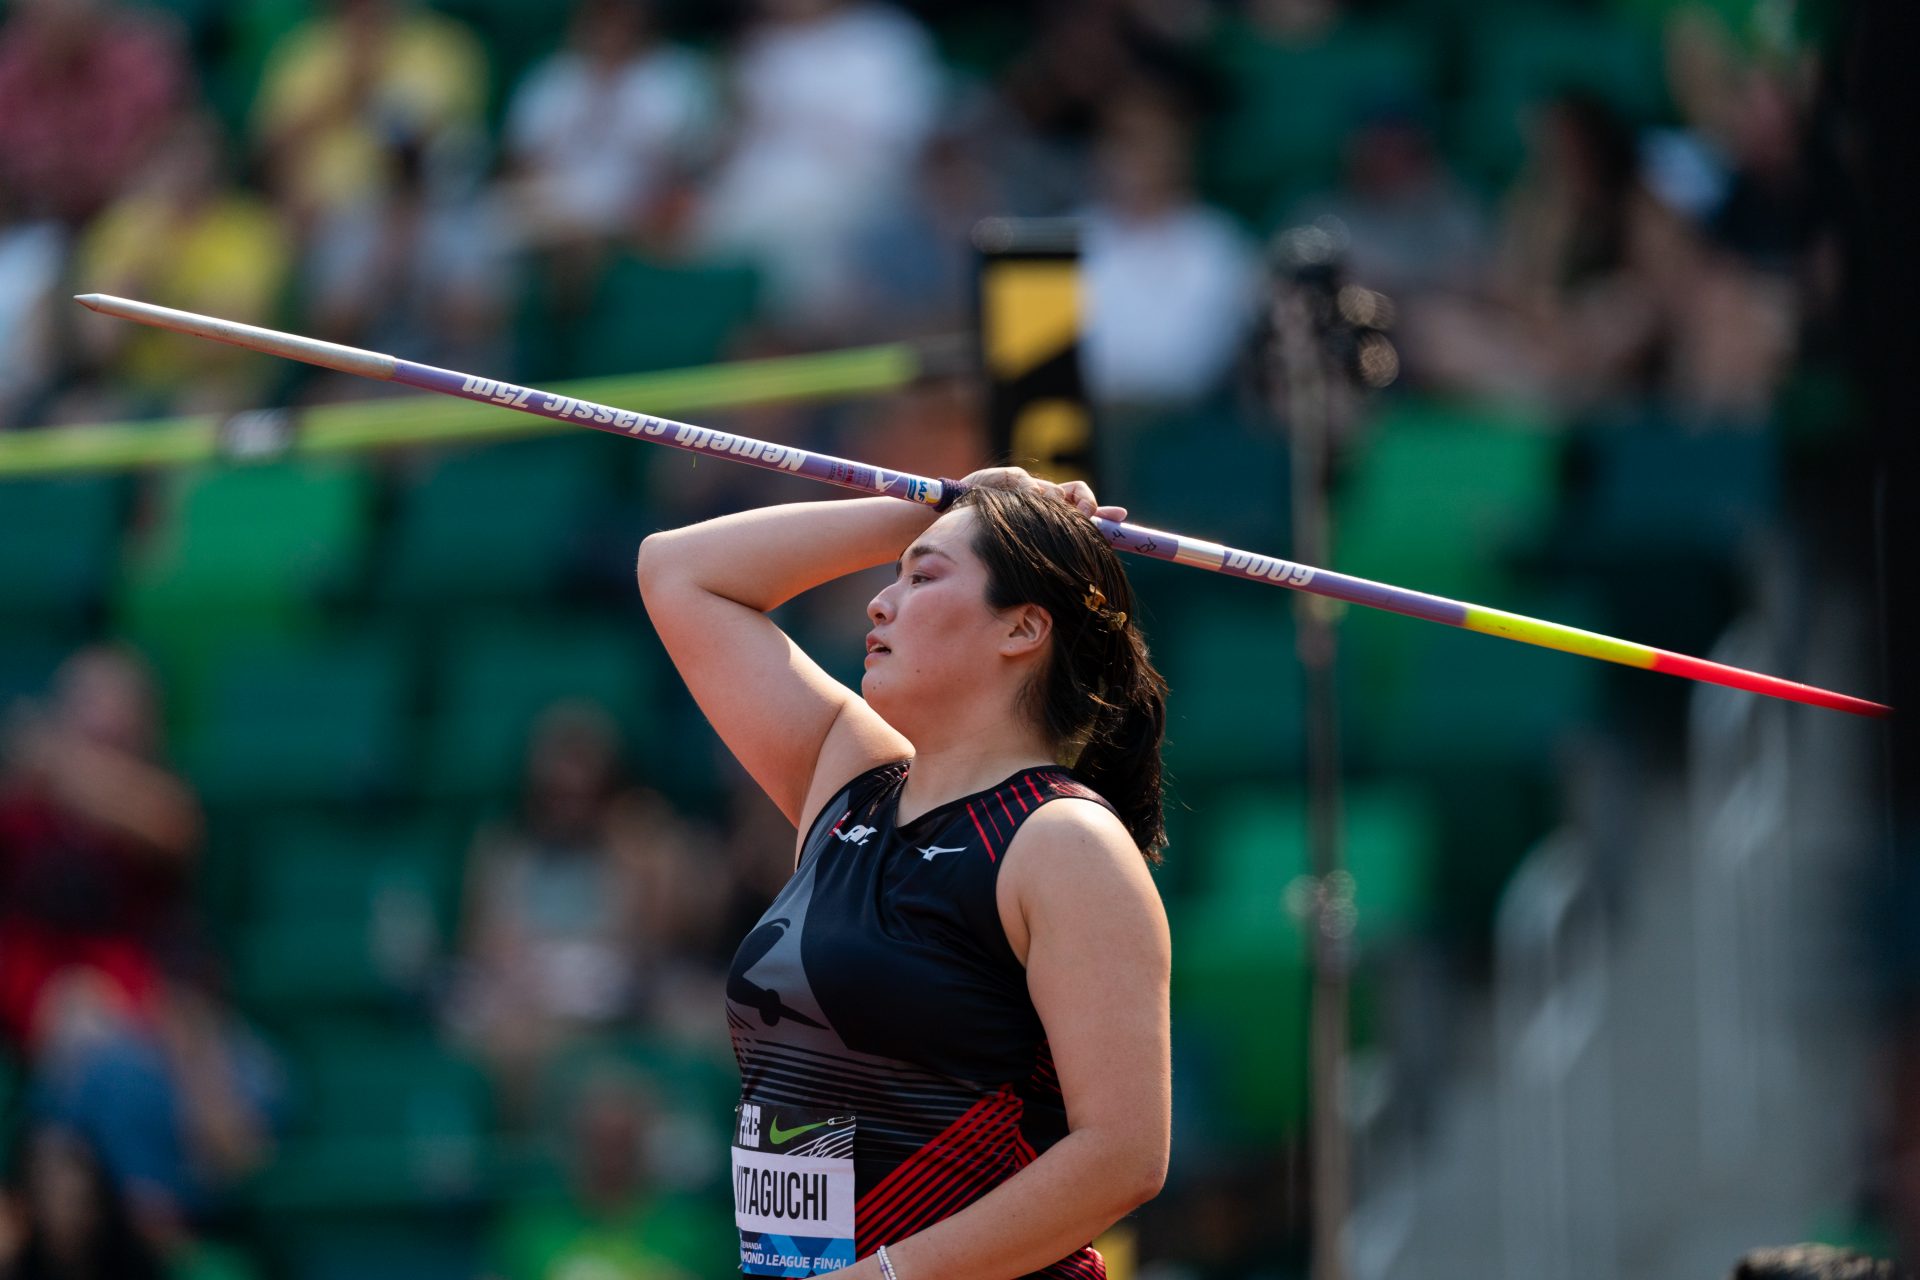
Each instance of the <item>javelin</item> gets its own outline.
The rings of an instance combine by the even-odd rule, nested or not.
[[[922,477],[495,380],[399,359],[393,356],[103,294],[83,294],[75,300],[93,311],[351,374],[509,408],[573,424],[817,480],[853,490],[934,506],[956,481]],[[1398,587],[1138,525],[1096,518],[1094,522],[1115,549],[1323,596],[1586,657],[1867,716],[1888,716],[1892,709],[1886,705],[1744,669],[1634,643],[1543,620]]]

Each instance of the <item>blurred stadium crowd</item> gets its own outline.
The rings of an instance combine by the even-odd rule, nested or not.
[[[1838,129],[1824,54],[1836,19],[1812,0],[1067,0],[1051,3],[525,0],[12,0],[0,22],[0,428],[18,430],[367,398],[368,385],[79,313],[68,293],[112,292],[534,384],[964,330],[972,323],[970,229],[987,214],[1084,219],[1087,383],[1101,410],[1102,489],[1145,521],[1268,550],[1287,542],[1286,440],[1252,389],[1273,232],[1316,221],[1345,243],[1351,276],[1393,299],[1402,378],[1342,444],[1335,568],[1700,654],[1750,601],[1764,556],[1835,562],[1832,483],[1860,449],[1838,360]],[[783,876],[792,834],[727,761],[664,667],[630,587],[632,548],[651,529],[801,493],[604,438],[0,484],[0,1035],[10,1211],[0,1215],[5,1276],[655,1277],[720,1275],[731,1246],[722,1175],[732,1072],[721,1013],[725,960]],[[1169,1193],[1140,1216],[1140,1274],[1188,1278],[1294,1274],[1303,1248],[1304,949],[1277,904],[1302,869],[1299,706],[1286,607],[1152,564],[1133,567],[1173,690],[1174,845],[1163,881],[1176,918],[1180,1152]],[[1483,979],[1492,904],[1527,847],[1581,799],[1570,780],[1597,757],[1674,764],[1685,707],[1679,684],[1379,616],[1347,620],[1349,835],[1362,906],[1357,1035],[1396,1065],[1412,1110],[1445,1074],[1448,1003]],[[742,410],[739,429],[931,475],[984,462],[977,387],[938,377],[860,405]],[[790,628],[851,683],[869,582],[855,578],[788,607]]]

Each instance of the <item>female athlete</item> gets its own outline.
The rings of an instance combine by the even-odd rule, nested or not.
[[[1161,1188],[1170,1144],[1169,935],[1148,865],[1163,842],[1159,758],[1166,686],[1149,661],[1122,566],[1090,517],[1125,518],[1079,482],[1055,486],[1014,467],[976,471],[946,514],[883,497],[771,506],[653,535],[642,544],[637,573],[649,615],[698,703],[737,759],[798,828],[795,873],[734,957],[727,985],[728,1017],[743,1084],[731,1156],[742,1271],[760,1276],[843,1274],[854,1280],[1103,1280],[1106,1266],[1090,1241]],[[806,588],[898,557],[894,580],[873,598],[861,693],[833,681],[766,616]]]

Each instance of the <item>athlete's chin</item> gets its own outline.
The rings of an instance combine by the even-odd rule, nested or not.
[[[884,672],[870,670],[862,676],[861,687],[862,697],[874,711],[896,728],[900,727],[898,713],[910,704],[911,699],[903,698],[895,685]]]

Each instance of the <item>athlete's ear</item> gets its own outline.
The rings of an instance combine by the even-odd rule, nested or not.
[[[1005,629],[999,648],[1004,657],[1017,657],[1044,650],[1050,639],[1052,624],[1051,616],[1045,608],[1037,604],[1029,603],[1016,606],[1001,615]]]

